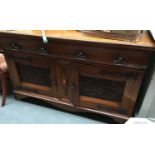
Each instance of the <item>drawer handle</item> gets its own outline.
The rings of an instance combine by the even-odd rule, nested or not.
[[[121,66],[125,66],[127,64],[126,59],[126,57],[119,55],[121,56],[119,56],[113,61],[115,65]]]
[[[20,46],[15,43],[12,43],[11,46],[11,50],[16,50],[17,51],[21,49]]]
[[[84,52],[80,51],[78,51],[75,56],[76,59],[81,60],[86,60],[87,58]]]
[[[45,48],[41,48],[39,51],[41,55],[47,55],[48,53],[48,52]]]

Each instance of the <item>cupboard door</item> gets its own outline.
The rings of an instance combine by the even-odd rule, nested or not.
[[[117,69],[104,67],[100,67],[87,65],[75,65],[75,71],[76,77],[74,78],[73,85],[76,89],[74,97],[74,103],[79,106],[85,107],[97,110],[102,111],[113,113],[117,113],[122,115],[126,115],[128,116],[132,115],[133,110],[136,100],[138,93],[139,88],[143,77],[143,73],[142,71],[138,71],[121,69]]]
[[[48,96],[57,97],[57,86],[55,66],[55,61],[52,61],[50,60],[46,57],[42,58],[42,56],[38,56],[23,54],[8,54],[7,57],[7,61],[10,69],[8,70],[12,73],[11,74],[15,90],[19,90],[37,94]]]

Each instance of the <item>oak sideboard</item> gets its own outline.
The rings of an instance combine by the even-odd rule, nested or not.
[[[44,44],[39,31],[32,31],[24,33],[24,31],[9,32],[1,31],[0,34],[0,45],[1,53],[4,53],[8,66],[11,79],[13,83],[14,91],[16,99],[22,99],[26,97],[31,97],[43,100],[59,108],[75,112],[87,112],[96,113],[110,117],[119,122],[125,122],[130,117],[134,116],[134,110],[136,106],[139,93],[145,78],[148,69],[154,56],[155,45],[149,33],[146,31],[141,40],[136,43],[99,38],[84,36],[79,32],[70,30],[71,31],[56,31],[47,31],[48,44]]]

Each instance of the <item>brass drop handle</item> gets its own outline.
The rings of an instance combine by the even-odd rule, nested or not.
[[[78,51],[75,56],[76,59],[81,60],[86,60],[87,58],[84,52],[82,51]]]
[[[12,50],[13,50],[17,51],[21,49],[21,47],[15,43],[12,43],[10,47],[11,49]]]
[[[120,55],[115,59],[113,60],[115,61],[113,61],[115,65],[121,66],[125,66],[127,63],[127,59],[126,61],[127,58],[121,55]]]
[[[48,52],[45,48],[41,48],[39,51],[41,55],[47,55],[48,53]]]

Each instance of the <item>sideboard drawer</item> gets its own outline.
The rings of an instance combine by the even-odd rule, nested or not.
[[[21,38],[9,36],[10,37],[4,37],[4,38],[0,40],[1,48],[5,49],[3,50],[11,51],[15,51],[27,53],[36,53],[40,54],[40,53],[43,48],[43,44],[41,38],[36,37],[34,38],[26,38],[28,37],[24,38],[26,37],[22,38],[21,36]]]
[[[123,47],[116,48],[109,46],[101,46],[103,47],[97,46],[90,46],[86,44],[87,45],[76,44],[61,42],[51,41],[46,45],[43,44],[42,39],[41,37],[28,37],[30,38],[25,37],[21,38],[9,36],[10,37],[4,37],[4,38],[0,40],[0,46],[4,49],[8,51],[13,51],[27,53],[33,53],[39,55],[55,56],[58,57],[68,59],[85,62],[94,63],[104,64],[114,66],[120,66],[128,68],[141,69],[146,69],[149,63],[150,59],[150,53],[142,50],[140,50],[129,48],[121,48]]]
[[[139,69],[146,69],[149,61],[150,59],[150,54],[143,51],[141,51],[123,48],[116,49],[111,47],[106,47],[104,48],[102,47],[86,46],[70,44],[57,43],[53,43],[52,45],[48,47],[49,53],[49,54],[57,56],[63,58],[71,59],[75,60],[88,62],[93,63],[97,63],[115,66],[119,66],[132,68]]]

